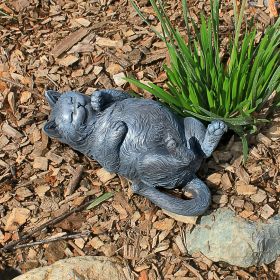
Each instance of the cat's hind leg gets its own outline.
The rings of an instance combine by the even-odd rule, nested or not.
[[[206,131],[206,129],[202,122],[192,117],[187,117],[183,119],[185,120],[184,121],[185,137],[187,141],[187,142],[189,146],[189,140],[194,137],[198,142],[201,146],[203,142],[205,137]]]
[[[198,143],[205,157],[210,157],[213,152],[217,146],[223,134],[227,131],[227,127],[224,122],[217,120],[211,122],[208,126],[206,130],[205,126],[197,119],[190,117],[184,118],[185,135],[189,148],[195,148],[197,142]]]

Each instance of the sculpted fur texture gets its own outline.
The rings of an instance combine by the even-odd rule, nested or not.
[[[152,100],[133,98],[125,92],[114,90],[100,90],[88,96],[75,92],[67,92],[63,94],[53,91],[47,91],[45,95],[52,109],[49,120],[44,126],[44,130],[47,135],[69,145],[74,149],[79,151],[91,158],[97,160],[107,171],[117,173],[131,180],[133,192],[144,196],[163,209],[181,215],[191,216],[203,214],[209,206],[211,197],[208,187],[199,179],[195,175],[203,159],[210,156],[216,147],[221,137],[227,128],[222,121],[213,121],[206,129],[200,121],[190,117],[181,119],[163,105]],[[182,199],[163,192],[163,188],[172,189],[176,187],[192,193],[193,198],[189,200]]]

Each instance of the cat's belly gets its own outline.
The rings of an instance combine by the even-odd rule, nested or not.
[[[118,103],[113,111],[114,121],[121,121],[125,123],[128,129],[127,133],[122,144],[121,149],[121,154],[128,154],[138,152],[144,153],[145,152],[158,147],[164,146],[168,137],[174,138],[179,145],[185,141],[183,130],[179,123],[177,117],[166,108],[151,100],[135,99],[127,99]]]
[[[167,143],[167,139],[173,138],[178,145],[185,145],[185,140],[183,128],[176,117],[166,108],[153,101],[138,99],[128,99],[116,104],[111,113],[112,121],[121,121],[125,123],[127,127],[127,132],[121,145],[119,150],[120,164],[120,174],[123,174],[122,170],[125,170],[125,176],[129,178],[135,177],[139,160],[146,154],[152,154],[163,153],[167,155],[169,152],[166,147]]]

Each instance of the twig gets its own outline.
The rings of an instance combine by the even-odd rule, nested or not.
[[[0,14],[8,17],[10,16],[4,12],[0,9]]]
[[[12,80],[6,78],[0,77],[0,80],[4,82],[9,83],[21,88],[25,88],[27,86],[24,86],[24,85]]]
[[[73,194],[73,193],[76,189],[82,177],[82,176],[84,169],[82,165],[78,165],[77,169],[76,169],[74,174],[70,182],[65,191],[64,197],[65,195],[65,197],[69,195]]]
[[[0,249],[0,252],[5,251],[11,250],[12,249],[18,244],[28,240],[36,233],[43,230],[44,229],[49,226],[52,226],[60,222],[68,217],[74,213],[78,212],[82,210],[92,203],[96,198],[95,198],[87,202],[80,206],[66,212],[59,216],[54,219],[50,220],[43,224],[32,230],[28,233],[23,234],[19,240],[13,241],[4,246]]]
[[[74,242],[70,240],[68,243],[70,245],[75,249],[80,256],[85,256],[85,254]]]
[[[199,270],[197,270],[189,264],[185,262],[183,262],[183,265],[186,266],[187,269],[196,276],[198,280],[203,280],[203,277],[201,275],[198,271]]]
[[[130,66],[131,66],[131,62],[126,59],[122,58],[120,58],[110,52],[103,49],[102,51],[107,55],[109,56],[118,63],[124,68],[126,68]]]
[[[41,97],[41,95],[36,91],[30,88],[29,87],[17,82],[16,81],[1,77],[0,76],[0,80],[6,83],[9,83],[17,87],[22,88],[23,88],[29,91],[38,97]]]
[[[49,74],[47,74],[46,77],[55,85],[58,90],[59,86],[52,78],[51,78]]]
[[[13,249],[16,249],[30,247],[38,245],[50,243],[62,240],[74,239],[81,238],[81,237],[90,235],[91,233],[90,231],[86,231],[88,232],[73,234],[71,234],[49,239],[39,240],[35,242],[27,243],[14,246]]]
[[[7,170],[6,170],[4,174],[0,176],[0,182],[3,182],[1,181],[10,177],[12,177],[11,170],[9,169]]]

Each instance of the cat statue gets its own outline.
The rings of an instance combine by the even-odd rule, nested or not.
[[[97,161],[108,171],[120,174],[132,181],[132,191],[145,197],[161,208],[176,214],[188,216],[194,216],[203,214],[209,206],[211,201],[211,195],[208,188],[195,174],[200,166],[203,159],[209,157],[217,146],[220,139],[227,129],[226,125],[221,121],[213,121],[206,129],[202,123],[193,117],[182,118],[178,117],[162,104],[152,100],[134,98],[124,92],[112,89],[96,91],[90,96],[75,92],[67,92],[63,94],[50,90],[46,91],[45,96],[52,110],[48,120],[44,127],[44,131],[49,137],[54,138],[70,146],[74,149]],[[192,194],[192,199],[187,200],[169,194],[162,189],[171,189],[178,187]]]

